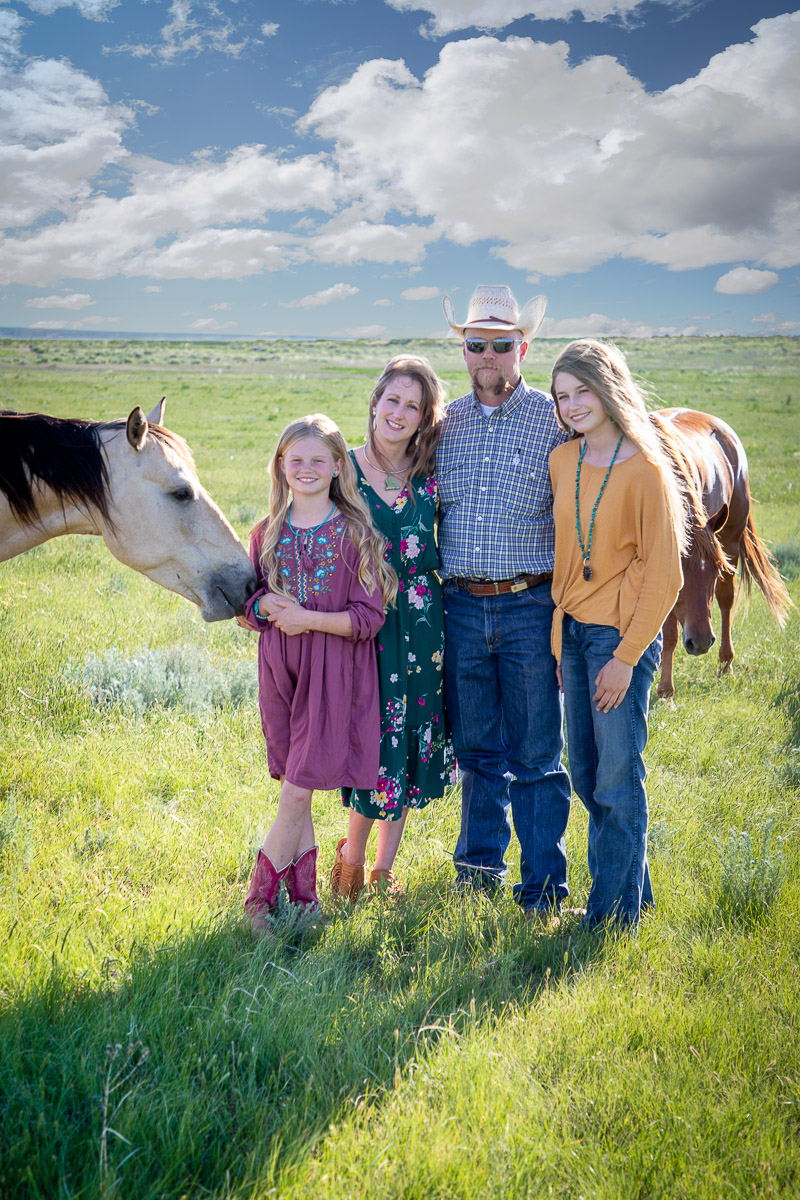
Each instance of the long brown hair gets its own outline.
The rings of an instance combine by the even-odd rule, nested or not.
[[[279,570],[278,558],[275,552],[291,501],[291,490],[280,464],[292,445],[307,437],[315,437],[329,450],[334,462],[341,460],[341,467],[331,482],[329,496],[346,521],[349,538],[356,547],[359,560],[358,579],[369,592],[379,587],[386,607],[394,602],[398,588],[398,580],[393,568],[384,560],[385,540],[374,528],[367,505],[359,493],[355,468],[349,455],[344,437],[334,422],[324,414],[318,413],[294,420],[282,431],[269,466],[271,484],[268,515],[253,528],[252,535],[262,531],[262,543],[259,561],[270,591],[290,595]]]
[[[416,432],[409,444],[411,459],[408,480],[420,475],[429,476],[434,473],[436,451],[441,434],[441,424],[445,409],[445,389],[429,361],[422,356],[398,355],[386,365],[374,389],[370,401],[366,432],[366,442],[372,457],[380,464],[381,458],[375,445],[373,423],[376,405],[394,378],[402,375],[420,383],[422,395],[421,420]]]
[[[701,495],[681,470],[683,456],[668,430],[650,420],[644,396],[652,403],[653,395],[634,380],[624,354],[616,345],[591,339],[581,339],[571,343],[561,351],[552,369],[551,392],[556,395],[555,381],[558,374],[564,372],[570,373],[590,389],[600,401],[606,414],[613,419],[620,430],[658,471],[681,552],[685,554],[690,546],[692,529],[705,525]],[[556,401],[555,410],[558,423],[568,433],[573,432],[562,418]]]

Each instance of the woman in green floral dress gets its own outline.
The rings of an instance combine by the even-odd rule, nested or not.
[[[387,540],[386,557],[399,577],[398,605],[390,610],[376,640],[381,714],[380,776],[375,790],[343,790],[343,804],[350,809],[348,835],[340,840],[331,877],[331,890],[354,901],[364,885],[367,842],[375,819],[379,822],[375,866],[370,875],[371,888],[396,891],[393,868],[409,809],[422,807],[443,794],[453,768],[453,755],[443,707],[443,667],[444,637],[441,585],[436,574],[439,564],[434,535],[437,500],[435,454],[444,409],[443,388],[427,359],[401,355],[387,364],[371,398],[366,445],[351,452],[358,472],[360,489],[370,507],[374,523]]]

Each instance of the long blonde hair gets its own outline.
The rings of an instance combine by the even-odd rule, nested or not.
[[[334,422],[324,414],[316,413],[293,421],[281,433],[269,467],[271,485],[268,516],[254,527],[251,535],[263,534],[259,563],[270,591],[290,595],[281,573],[276,549],[291,501],[291,490],[280,463],[293,444],[307,437],[316,437],[327,449],[335,461],[342,461],[338,473],[332,480],[329,493],[331,499],[347,522],[348,535],[359,555],[358,579],[368,592],[380,588],[385,608],[394,603],[398,588],[397,575],[384,558],[385,540],[374,528],[367,505],[359,493],[355,468],[349,455],[344,437]]]
[[[683,459],[668,430],[651,422],[644,398],[652,402],[652,395],[635,382],[623,352],[616,345],[589,339],[581,339],[571,343],[562,350],[553,366],[551,388],[554,398],[556,376],[562,372],[570,373],[588,387],[600,400],[604,410],[624,434],[656,469],[659,474],[681,553],[686,554],[691,543],[692,530],[705,523],[701,498],[690,477],[685,477],[681,467]],[[562,418],[556,402],[555,410],[558,423],[568,433],[573,432]]]
[[[427,358],[421,356],[397,355],[386,365],[373,391],[370,402],[366,431],[367,445],[376,462],[381,466],[381,459],[374,441],[373,421],[377,404],[393,379],[399,376],[409,377],[420,384],[422,394],[421,421],[409,444],[411,459],[408,476],[410,480],[419,475],[429,476],[434,473],[436,452],[441,434],[441,424],[445,410],[445,389]]]

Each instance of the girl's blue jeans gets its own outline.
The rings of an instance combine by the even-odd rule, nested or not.
[[[661,658],[661,634],[649,645],[634,669],[630,687],[618,708],[599,713],[592,701],[597,675],[621,642],[620,634],[614,627],[581,623],[566,614],[563,625],[562,668],[570,777],[574,790],[589,813],[588,864],[592,882],[587,905],[586,923],[593,926],[609,920],[636,929],[641,911],[654,905],[647,855],[648,805],[645,787],[646,772],[643,755],[647,740],[650,687]]]

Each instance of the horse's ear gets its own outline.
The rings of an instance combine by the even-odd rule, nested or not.
[[[163,424],[163,417],[165,406],[166,397],[164,395],[159,402],[147,416],[148,423],[160,425]]]
[[[141,451],[145,444],[147,438],[148,428],[148,421],[141,407],[137,405],[129,415],[127,422],[127,438],[132,448],[136,451]]]
[[[722,529],[728,520],[729,512],[729,508],[728,504],[723,504],[716,514],[710,518],[709,523],[710,527],[716,534]]]

